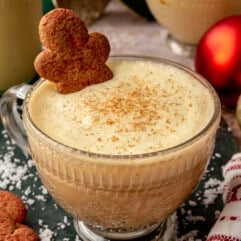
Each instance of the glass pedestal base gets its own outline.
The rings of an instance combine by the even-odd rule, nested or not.
[[[96,227],[92,227],[77,219],[74,219],[74,225],[77,232],[80,237],[83,241],[119,241],[123,240],[138,241],[176,241],[175,232],[175,226],[172,219],[163,220],[159,223],[137,231],[132,231],[128,232],[119,230],[107,230]],[[168,233],[164,233],[168,230]]]
[[[181,42],[176,39],[170,34],[168,34],[166,38],[166,41],[168,46],[174,54],[185,57],[188,57],[193,58],[195,54],[196,49],[196,45],[193,45]]]

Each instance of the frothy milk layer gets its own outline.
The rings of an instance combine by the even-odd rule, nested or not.
[[[195,135],[207,125],[214,111],[214,105],[209,92],[204,86],[183,71],[167,65],[148,61],[112,60],[107,63],[114,73],[114,79],[100,84],[90,86],[78,92],[65,95],[60,94],[56,91],[55,84],[45,81],[33,92],[29,106],[30,115],[36,125],[41,130],[53,139],[68,146],[87,151],[104,154],[137,154],[151,152],[172,147],[184,142]]]

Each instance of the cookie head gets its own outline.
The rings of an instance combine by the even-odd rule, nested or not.
[[[44,47],[45,47],[54,51],[67,51],[73,49],[81,49],[88,41],[88,31],[83,21],[75,15],[73,11],[66,9],[59,8],[57,11],[53,10],[48,13],[42,17],[39,26],[39,31],[40,39]]]

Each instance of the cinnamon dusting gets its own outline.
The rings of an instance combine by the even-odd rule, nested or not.
[[[144,84],[146,80],[138,79],[135,75],[131,79],[132,83],[130,86],[128,82],[121,82],[116,85],[114,90],[104,91],[103,96],[96,97],[92,94],[91,100],[83,100],[91,111],[97,115],[106,116],[108,117],[103,119],[104,123],[103,124],[108,126],[116,125],[117,127],[116,133],[137,132],[145,132],[147,128],[150,128],[161,121],[164,123],[166,128],[173,132],[175,131],[172,127],[172,118],[168,115],[164,116],[159,113],[173,113],[173,118],[178,117],[181,119],[185,118],[179,110],[178,106],[182,104],[182,100],[180,96],[180,101],[169,101],[173,97],[169,95],[175,96],[179,91],[184,91],[179,87],[175,86],[172,93],[163,88],[160,88],[159,84],[150,87]],[[169,83],[172,87],[173,83],[170,79]],[[128,123],[125,127],[120,123]],[[158,132],[154,128],[153,132]],[[191,107],[189,104],[187,108]],[[159,112],[161,108],[162,112]],[[122,93],[124,90],[125,94]]]

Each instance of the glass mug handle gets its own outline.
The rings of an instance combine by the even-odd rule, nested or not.
[[[10,137],[15,141],[18,146],[28,153],[30,153],[29,147],[25,130],[23,126],[23,125],[20,112],[18,110],[18,106],[17,101],[20,100],[24,100],[28,92],[31,87],[31,85],[25,84],[22,84],[14,86],[6,91],[3,95],[0,101],[0,111],[2,122],[4,127],[7,131]]]

